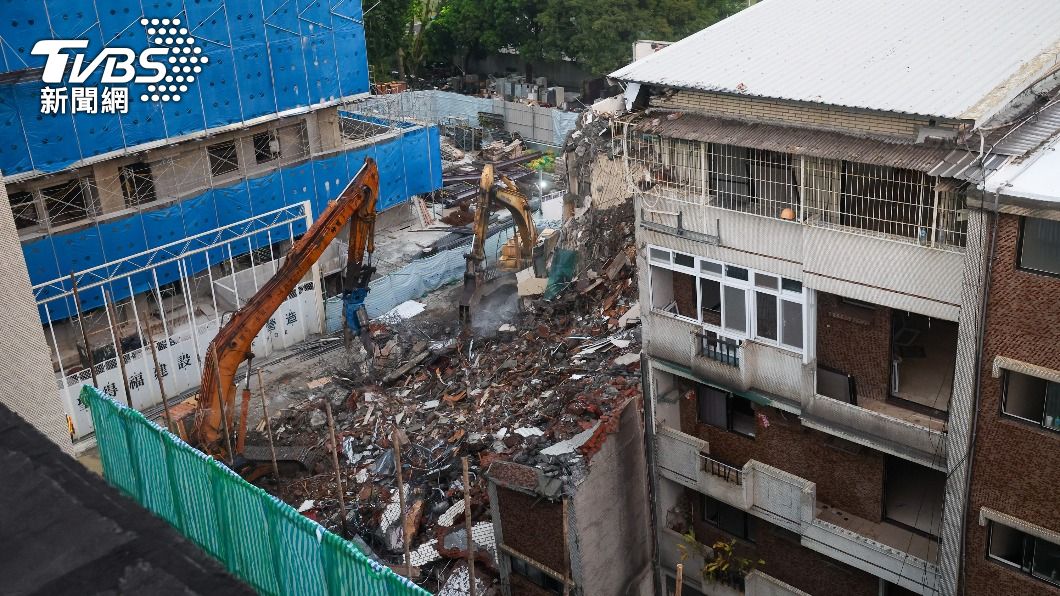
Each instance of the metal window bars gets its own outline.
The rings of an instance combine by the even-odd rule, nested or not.
[[[912,170],[859,163],[806,159],[804,165],[808,189],[806,200],[806,222],[814,225],[840,226],[870,235],[911,240],[922,245],[943,248],[963,248],[966,238],[966,222],[963,216],[965,201],[962,191],[953,181],[943,180]]]
[[[644,195],[764,216],[801,221],[809,225],[842,227],[846,231],[904,241],[942,249],[960,250],[966,242],[965,198],[962,187],[956,181],[934,177],[920,171],[854,162],[830,160],[729,145],[669,138],[626,128],[625,153],[631,183]]]

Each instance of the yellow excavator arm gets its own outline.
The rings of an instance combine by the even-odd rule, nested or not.
[[[489,214],[492,206],[497,203],[503,206],[510,212],[516,227],[519,246],[519,258],[517,262],[517,268],[525,267],[531,263],[537,239],[537,230],[534,224],[528,199],[518,189],[514,182],[506,176],[501,176],[496,180],[492,165],[486,165],[481,176],[479,192],[476,198],[476,212],[473,224],[474,238],[471,251],[465,255],[466,266],[460,304],[460,318],[465,323],[470,322],[472,307],[479,301],[485,269],[485,242],[488,231]]]
[[[252,359],[251,343],[282,303],[348,223],[351,227],[345,285],[360,284],[366,289],[367,279],[375,269],[370,266],[371,253],[374,249],[375,208],[379,186],[379,175],[375,161],[369,158],[335,201],[331,202],[301,238],[295,241],[279,269],[231,318],[220,330],[209,346],[203,363],[200,393],[194,413],[194,423],[190,440],[206,453],[216,456],[231,448],[221,444],[227,429],[232,429],[231,418],[235,399],[235,377],[238,367],[245,361]],[[236,451],[241,452],[245,431],[246,405],[244,405]],[[362,263],[365,252],[370,259],[367,267]]]

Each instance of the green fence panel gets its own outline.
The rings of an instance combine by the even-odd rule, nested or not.
[[[268,493],[246,482],[232,471],[132,410],[90,387],[83,388],[81,398],[90,408],[106,480],[165,520],[221,562],[231,572],[263,594],[309,596],[358,596],[362,595],[427,596],[428,592],[370,559],[355,546],[327,530]]]
[[[575,274],[578,260],[578,253],[573,250],[558,248],[553,253],[544,299],[549,300],[554,298],[558,295],[569,285]]]
[[[214,509],[210,485],[208,456],[194,449],[189,449],[179,438],[167,433],[166,440],[168,445],[167,456],[173,469],[172,476],[173,494],[180,496],[176,500],[177,508],[181,516],[182,524],[177,526],[186,536],[214,557],[221,558],[222,552],[217,518]]]

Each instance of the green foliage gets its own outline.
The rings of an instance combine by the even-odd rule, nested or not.
[[[366,18],[370,62],[383,65],[383,59],[400,53],[403,57],[405,70],[414,74],[424,62],[453,62],[463,70],[471,56],[493,53],[510,48],[516,50],[527,60],[556,60],[571,59],[595,75],[605,75],[630,62],[633,42],[639,39],[676,41],[736,12],[745,5],[743,0],[383,0]]]
[[[535,171],[542,171],[548,173],[554,173],[555,169],[555,156],[552,152],[548,152],[540,157],[529,162],[526,166]]]
[[[408,32],[408,25],[412,17],[413,0],[380,0],[378,4],[371,0],[365,0],[365,9],[370,11],[364,17],[368,63],[374,68],[377,76],[384,80],[390,80],[389,72],[400,69],[398,53],[405,42]]]
[[[751,572],[756,564],[760,566],[766,565],[764,560],[754,561],[750,559],[737,556],[735,552],[735,540],[731,538],[728,542],[720,540],[708,547],[697,540],[694,531],[690,529],[687,533],[683,534],[683,543],[678,545],[679,550],[682,561],[687,560],[691,550],[704,559],[705,565],[701,571],[703,579],[710,583],[722,583],[728,585],[737,585]]]

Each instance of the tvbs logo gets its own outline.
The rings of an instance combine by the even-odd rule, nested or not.
[[[140,52],[124,47],[106,47],[90,59],[86,54],[89,41],[56,39],[38,41],[31,50],[32,54],[47,57],[41,79],[47,85],[41,89],[41,112],[45,114],[76,113],[127,113],[129,108],[129,83],[146,84],[146,91],[138,97],[143,102],[178,102],[209,59],[196,43],[196,39],[178,19],[143,19],[139,22],[146,30],[149,46]],[[86,81],[98,75],[100,86],[85,85]]]

